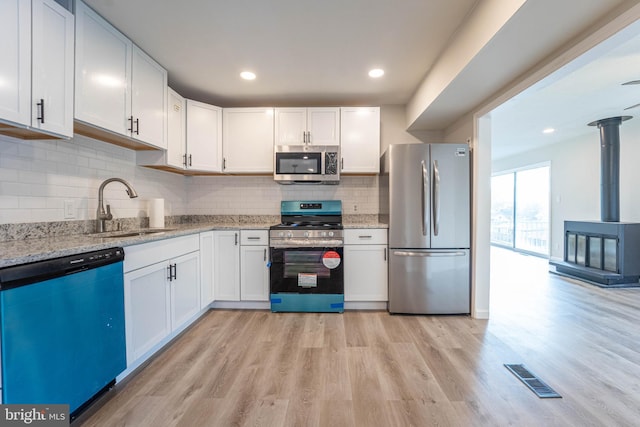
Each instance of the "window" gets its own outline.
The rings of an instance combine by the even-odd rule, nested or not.
[[[491,206],[492,211],[491,222],[491,242],[498,245],[505,246],[524,251],[545,255],[549,255],[549,166],[524,169],[492,177],[491,188],[492,197]]]

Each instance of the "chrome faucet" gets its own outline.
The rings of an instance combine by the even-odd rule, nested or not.
[[[117,181],[123,184],[126,188],[127,193],[130,198],[134,198],[138,197],[138,194],[128,182],[120,178],[109,178],[102,183],[99,188],[98,193],[98,202],[97,215],[96,232],[100,233],[105,231],[105,220],[112,220],[113,216],[110,211],[110,205],[106,204],[106,211],[104,205],[104,198],[103,194],[105,186],[111,182]]]

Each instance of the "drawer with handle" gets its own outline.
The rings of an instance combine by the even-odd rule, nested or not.
[[[387,244],[387,229],[344,229],[344,245],[365,244]]]
[[[268,230],[240,230],[240,237],[241,245],[268,245],[269,241]]]

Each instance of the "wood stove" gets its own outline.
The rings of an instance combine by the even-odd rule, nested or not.
[[[625,116],[599,120],[588,125],[599,127],[601,143],[601,221],[564,221],[564,256],[562,262],[550,262],[555,265],[557,273],[582,279],[603,287],[640,286],[640,224],[620,222],[619,213],[619,125],[632,117]]]

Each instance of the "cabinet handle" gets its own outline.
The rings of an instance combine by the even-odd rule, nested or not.
[[[167,267],[167,271],[168,277],[166,278],[170,281],[172,281],[172,267],[173,266],[169,265]]]
[[[311,144],[311,138],[310,131],[307,131],[307,143],[310,144]]]
[[[223,158],[223,170],[226,170],[226,158]]]
[[[133,116],[130,116],[128,119],[129,122],[130,120],[130,126],[127,130],[133,134],[133,125],[134,121]]]
[[[185,153],[183,156],[183,164],[186,169],[187,166],[187,156]]]
[[[189,164],[187,165],[192,166],[192,156],[193,155],[189,154]]]
[[[139,134],[139,120],[137,117],[135,121],[136,125],[136,130],[135,132],[138,136]]]
[[[173,279],[176,280],[177,280],[177,264],[173,264]]]
[[[235,233],[235,244],[237,247],[238,243],[238,233]]]
[[[305,145],[307,141],[306,138],[306,131],[303,131],[303,142]]]
[[[384,248],[384,261],[387,261],[387,248]]]
[[[263,261],[266,262],[267,258],[267,250],[265,247],[263,257]]]
[[[359,235],[359,238],[362,239],[371,239],[372,237],[372,235]]]
[[[254,236],[250,236],[246,238],[249,240],[260,240],[260,237]]]
[[[43,124],[45,123],[45,112],[44,99],[40,99],[40,102],[36,104],[39,108],[40,106],[40,116],[36,118]]]
[[[344,158],[341,158],[341,171],[343,171],[344,167]]]

